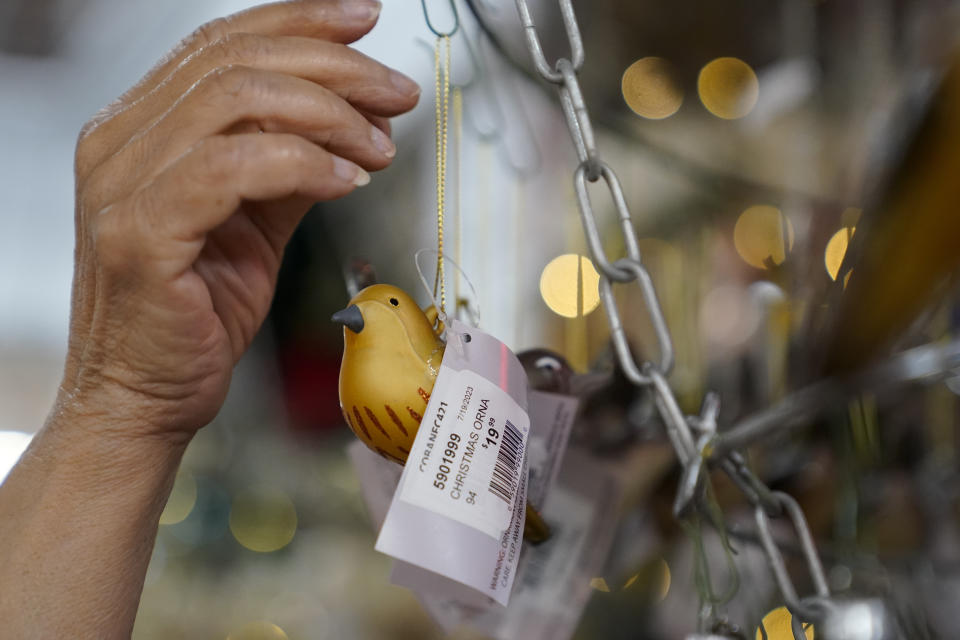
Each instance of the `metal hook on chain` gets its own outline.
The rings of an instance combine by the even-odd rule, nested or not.
[[[421,0],[422,9],[427,26],[432,33],[438,37],[450,37],[456,33],[460,26],[459,15],[454,0],[448,0],[454,19],[454,24],[452,28],[444,33],[435,28],[431,20],[427,7],[426,0]]]
[[[688,426],[699,434],[695,447],[696,455],[691,459],[690,464],[684,466],[674,502],[673,511],[675,517],[681,517],[690,512],[699,493],[703,471],[707,464],[709,451],[716,437],[716,420],[719,409],[719,395],[714,392],[708,392],[704,399],[699,416],[687,418]]]

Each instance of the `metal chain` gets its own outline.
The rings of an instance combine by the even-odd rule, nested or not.
[[[597,147],[593,127],[577,75],[584,63],[585,50],[571,0],[557,0],[569,45],[570,57],[557,59],[552,66],[545,57],[536,26],[526,0],[515,0],[527,45],[537,71],[543,79],[558,86],[560,104],[578,157],[578,163],[573,179],[581,219],[589,251],[600,273],[600,294],[611,331],[611,337],[618,362],[627,378],[638,386],[651,389],[671,443],[684,470],[674,510],[679,516],[697,502],[708,462],[716,464],[729,475],[755,509],[756,520],[764,550],[788,607],[799,619],[812,620],[822,609],[799,597],[772,534],[769,518],[786,514],[797,533],[820,601],[830,596],[818,555],[801,509],[794,500],[785,494],[771,491],[749,469],[742,455],[731,449],[718,456],[713,453],[713,444],[717,441],[716,422],[719,401],[715,394],[707,394],[700,416],[686,417],[666,379],[674,363],[673,345],[651,276],[642,262],[638,242],[627,203],[615,172],[602,158]],[[653,327],[659,350],[659,362],[647,361],[638,364],[631,351],[613,292],[614,283],[638,285]],[[597,218],[588,191],[588,183],[597,182],[602,178],[613,201],[626,251],[626,257],[611,259],[605,252]]]

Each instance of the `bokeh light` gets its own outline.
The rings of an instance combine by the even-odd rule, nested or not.
[[[671,572],[668,564],[664,559],[660,559],[658,563],[659,583],[657,594],[658,601],[662,601],[665,599],[669,592],[672,580]]]
[[[860,218],[862,215],[862,209],[855,207],[848,207],[842,212],[840,222],[843,227],[855,227],[859,222]]]
[[[824,261],[826,269],[832,280],[836,280],[850,242],[855,232],[855,227],[847,227],[838,231],[831,237],[826,246],[824,257]]]
[[[197,485],[194,476],[186,471],[182,471],[177,474],[175,482],[165,508],[161,514],[159,524],[164,525],[173,525],[181,522],[189,516],[197,501]]]
[[[601,577],[595,577],[590,580],[590,585],[592,589],[606,593],[609,593],[611,590],[605,578]]]
[[[626,103],[636,114],[649,119],[663,119],[675,114],[682,104],[684,95],[671,64],[665,59],[651,56],[639,59],[630,65],[623,74],[621,84],[622,95]]]
[[[29,444],[32,439],[32,435],[17,431],[0,431],[0,483],[2,483],[9,472],[19,459]]]
[[[215,542],[223,538],[228,529],[231,498],[220,482],[209,477],[193,475],[197,490],[196,501],[188,516],[182,521],[164,528],[177,541],[188,547],[195,547]],[[167,551],[174,551],[173,546]]]
[[[599,307],[599,275],[589,258],[572,254],[566,254],[557,257],[547,264],[540,277],[540,291],[545,304],[555,313],[566,318],[574,318],[587,315]]]
[[[795,638],[792,629],[792,616],[786,607],[779,607],[766,614],[762,620],[762,624],[766,633],[767,640],[794,640]],[[813,625],[804,625],[804,631],[805,635],[808,640],[813,640],[815,636]],[[758,627],[756,634],[756,640],[762,640],[763,634]]]
[[[281,491],[245,491],[236,495],[231,506],[229,521],[230,529],[237,541],[247,549],[265,553],[279,550],[288,545],[294,537],[297,527],[297,516],[295,507],[289,497]]]
[[[288,640],[287,634],[277,625],[264,621],[256,621],[247,624],[232,633],[228,636],[227,640]]]
[[[669,591],[671,583],[671,573],[667,562],[662,558],[658,558],[640,572],[636,573],[626,580],[621,589],[625,591],[637,585],[656,602],[662,602],[666,597]],[[600,577],[594,580],[601,580]]]
[[[748,290],[735,284],[722,284],[709,291],[704,298],[700,311],[699,320],[702,334],[710,346],[723,351],[734,350],[744,344],[758,328],[759,320],[757,306],[751,302]]]
[[[794,239],[794,229],[788,217],[775,207],[764,205],[756,205],[748,208],[739,216],[734,229],[734,242],[737,252],[745,262],[759,269],[767,269],[783,264],[793,247]]]
[[[702,68],[698,77],[698,92],[702,103],[712,114],[724,119],[737,119],[748,115],[756,105],[759,95],[759,82],[755,73],[749,65],[740,59],[732,57],[721,57],[710,62]]]

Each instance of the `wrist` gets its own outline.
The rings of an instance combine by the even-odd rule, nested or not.
[[[154,408],[141,401],[130,392],[107,385],[102,385],[95,388],[67,390],[61,388],[43,431],[52,443],[75,456],[78,462],[120,475],[144,473],[138,465],[151,462],[166,461],[176,467],[195,431],[170,428]]]
[[[98,395],[61,393],[48,420],[0,488],[0,594],[0,616],[6,628],[29,630],[28,637],[67,637],[80,627],[99,637],[129,636],[161,512],[172,487],[188,438],[175,438],[142,430],[127,409],[117,410],[109,393]],[[105,623],[124,632],[120,633],[99,633]]]
[[[87,371],[84,375],[67,377],[60,387],[51,413],[47,421],[52,429],[95,439],[106,445],[120,444],[128,447],[134,440],[139,444],[174,450],[185,448],[202,424],[186,418],[183,409],[190,404],[189,400],[151,396],[116,379],[101,375],[95,375]]]

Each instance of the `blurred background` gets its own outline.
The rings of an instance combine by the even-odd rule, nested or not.
[[[960,369],[951,355],[880,372],[868,386],[847,387],[849,377],[913,346],[950,354],[960,317],[954,276],[959,256],[960,79],[952,64],[959,4],[948,0],[702,0],[687,2],[581,0],[574,3],[585,39],[586,63],[580,76],[604,157],[618,172],[678,353],[670,382],[687,413],[696,414],[706,390],[719,391],[721,431],[774,407],[792,406],[784,428],[750,448],[750,461],[765,481],[796,496],[806,512],[836,593],[882,597],[911,638],[956,637],[954,607],[960,604],[960,555],[957,460]],[[417,79],[424,89],[419,108],[393,122],[399,156],[367,188],[312,212],[288,248],[271,317],[239,369],[224,410],[192,443],[163,518],[135,629],[134,638],[444,638],[412,594],[389,584],[390,560],[372,550],[375,534],[344,447],[353,439],[340,416],[336,388],[343,334],[328,318],[348,301],[352,288],[374,278],[401,286],[426,306],[430,301],[417,279],[413,253],[435,246],[433,37],[415,0],[386,0],[378,27],[355,46]],[[691,544],[669,512],[679,477],[650,397],[614,373],[608,330],[582,234],[571,178],[577,162],[553,88],[535,79],[512,0],[457,1],[461,27],[453,39],[453,84],[462,88],[463,110],[452,114],[447,247],[477,291],[450,275],[449,288],[479,309],[483,328],[519,351],[543,347],[562,355],[585,383],[573,446],[616,474],[620,488],[610,550],[589,580],[590,597],[575,633],[576,638],[679,638],[696,628],[700,594],[691,575]],[[73,243],[72,151],[82,123],[135,82],[174,43],[204,21],[251,6],[246,1],[5,0],[0,6],[0,207],[8,230],[0,235],[0,479],[44,420],[58,384],[66,344]],[[759,618],[782,603],[747,523],[753,511],[718,476],[715,489],[739,548],[740,589],[728,609],[751,638]],[[653,359],[658,351],[638,289],[618,285],[617,297],[634,353]],[[566,53],[566,41],[555,2],[531,0],[549,60]],[[590,190],[610,255],[624,254],[608,194]],[[791,394],[822,381],[833,390],[798,406]],[[449,3],[427,2],[437,26],[453,23]],[[725,572],[718,540],[703,543],[722,583]]]

